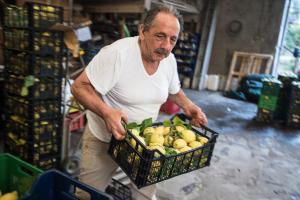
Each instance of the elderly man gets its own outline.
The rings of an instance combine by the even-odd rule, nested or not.
[[[107,154],[109,143],[112,136],[119,140],[125,139],[125,131],[121,123],[122,119],[126,122],[140,122],[145,119],[150,117],[155,121],[159,113],[160,106],[169,98],[182,108],[186,115],[190,117],[192,124],[198,126],[207,124],[207,118],[200,108],[188,99],[180,87],[180,82],[178,77],[176,60],[174,56],[171,52],[177,41],[180,31],[182,23],[181,17],[177,11],[171,7],[164,6],[162,7],[156,7],[147,13],[139,28],[139,36],[121,39],[101,49],[101,50],[88,65],[84,72],[77,78],[72,86],[72,93],[80,103],[88,109],[87,117],[88,123],[83,136],[82,157],[80,171],[80,180],[100,190],[104,190],[118,166]],[[139,189],[133,196],[137,199],[156,199],[155,194],[155,185]]]

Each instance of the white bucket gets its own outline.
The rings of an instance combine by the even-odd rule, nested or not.
[[[214,75],[208,75],[207,84],[207,88],[208,90],[217,91],[219,87],[219,77],[220,76],[216,75],[212,74]]]

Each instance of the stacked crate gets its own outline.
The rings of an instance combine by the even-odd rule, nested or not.
[[[300,128],[300,82],[293,82],[292,84],[291,91],[290,102],[288,107],[287,120],[287,126],[290,127]]]
[[[256,116],[257,121],[266,122],[270,122],[274,120],[276,116],[278,101],[279,96],[282,85],[281,82],[273,78],[267,78],[263,79],[263,86],[261,95],[259,99],[257,115],[257,118]]]
[[[291,95],[292,86],[292,82],[297,80],[297,75],[293,73],[291,73],[285,72],[287,73],[282,73],[279,75],[278,76],[278,80],[282,82],[282,88],[280,92],[278,106],[278,108],[276,116],[277,119],[286,122],[287,120],[287,115],[290,101]]]
[[[191,88],[192,86],[193,78],[195,70],[195,68],[197,60],[198,49],[200,40],[200,36],[197,34],[193,34],[189,32],[182,32],[179,37],[175,47],[174,46],[173,52],[176,58],[178,69],[179,77],[183,87]]]
[[[50,26],[56,23],[62,23],[62,16],[63,12],[63,8],[34,3],[27,3],[24,7],[6,6],[3,11],[4,37],[5,79],[5,106],[6,110],[5,115],[6,124],[5,137],[5,146],[6,150],[39,167],[44,169],[55,168],[58,164],[60,159],[62,126],[62,104],[63,52],[63,33],[50,30]]]

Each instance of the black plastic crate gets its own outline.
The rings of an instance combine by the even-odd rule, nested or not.
[[[55,31],[34,31],[18,29],[10,28],[12,29],[4,29],[4,38],[5,38],[4,42],[5,48],[12,50],[21,51],[25,51],[29,53],[33,53],[37,55],[46,56],[61,55],[63,52],[63,33]]]
[[[61,135],[58,135],[50,137],[48,135],[48,139],[42,138],[40,137],[38,141],[34,138],[33,134],[20,130],[20,132],[13,132],[13,130],[8,130],[6,138],[8,139],[8,138],[12,140],[11,146],[21,146],[25,148],[27,150],[22,153],[27,153],[28,155],[33,154],[38,157],[46,155],[53,155],[57,156],[58,152],[60,151],[61,145]]]
[[[127,131],[127,136],[125,140],[120,141],[112,138],[108,152],[112,158],[122,169],[137,187],[139,188],[154,184],[171,178],[183,174],[208,166],[209,166],[218,133],[204,126],[202,129],[198,129],[192,128],[196,135],[204,137],[208,139],[208,142],[202,146],[185,152],[166,156],[157,150],[149,150],[129,131]],[[133,148],[129,139],[134,139],[136,144]],[[157,126],[162,125],[162,123],[156,123],[152,126]]]
[[[300,114],[300,98],[298,97],[291,96],[289,106],[289,111],[292,111]]]
[[[21,7],[13,5],[7,5],[7,6],[3,8],[3,14],[2,18],[5,26],[12,27],[28,27],[28,22],[29,24],[28,18],[29,18],[28,14],[28,10],[27,7]]]
[[[293,81],[297,81],[298,78],[297,75],[291,72],[287,72],[285,73],[279,74],[278,77],[278,81],[279,79],[282,83],[283,90],[284,89],[286,90],[284,91],[290,92],[292,84]]]
[[[10,96],[6,96],[5,104],[7,110],[5,111],[11,115],[16,115],[21,117],[22,118],[30,120],[35,120],[54,119],[59,117],[62,115],[61,110],[61,101],[59,100],[29,100],[29,101],[24,98]]]
[[[57,54],[61,55],[63,52],[63,33],[61,32],[53,32],[47,31],[43,32],[39,32],[35,31],[37,32],[33,32],[32,39],[33,37],[33,48],[34,52],[43,55],[53,55]]]
[[[8,27],[31,28],[48,28],[57,23],[62,23],[63,21],[63,9],[64,8],[55,6],[36,3],[26,3],[23,7],[12,5],[5,6],[3,11],[4,15],[3,17],[4,25]]]
[[[6,150],[32,163],[38,163],[41,159],[45,159],[49,160],[51,158],[60,156],[61,148],[62,126],[62,122],[61,118],[56,120],[41,121],[39,120],[26,123],[16,116],[8,116],[6,122],[5,133],[5,137],[4,141]]]
[[[26,141],[26,137],[23,138],[17,133],[8,132],[5,137],[5,151],[9,152],[35,165],[44,169],[48,169],[53,168],[58,166],[59,159],[61,151],[61,138],[56,137],[50,140],[31,142]]]
[[[132,199],[132,195],[131,191],[129,187],[123,184],[119,181],[114,179],[112,179],[112,181],[107,187],[105,190],[105,192],[109,194],[116,200],[130,200]]]
[[[62,120],[60,119],[43,120],[43,121],[38,120],[36,121],[23,122],[16,116],[12,116],[6,120],[6,132],[18,133],[19,137],[28,139],[29,142],[42,141],[52,140],[52,138],[57,138],[61,137],[62,125]]]
[[[29,51],[30,41],[30,33],[28,30],[12,29],[4,29],[4,44],[5,48],[17,50],[22,51]]]
[[[60,79],[52,78],[35,78],[32,76],[27,76],[25,77],[23,76],[7,75],[6,80],[5,90],[7,94],[26,97],[32,99],[56,99],[61,97],[62,86],[62,82]]]
[[[291,110],[298,110],[300,113],[300,82],[294,82],[292,83],[292,87],[290,101]]]
[[[265,122],[269,123],[273,121],[275,118],[275,111],[270,110],[262,108],[258,108],[256,116],[256,120],[260,122]]]
[[[55,77],[63,77],[63,73],[62,58],[63,57],[55,55],[54,57],[42,57],[26,53],[27,52],[17,52],[13,51],[5,50],[5,69],[9,74],[22,75],[32,75],[40,77],[46,77],[44,76]]]
[[[289,114],[288,112],[287,121],[287,126],[289,127],[296,128],[300,128],[300,115],[299,113],[297,114],[290,112]]]

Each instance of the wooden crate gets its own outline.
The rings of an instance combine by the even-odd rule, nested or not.
[[[231,89],[231,83],[233,78],[237,78],[240,82],[241,78],[247,75],[252,74],[260,74],[262,73],[269,74],[271,70],[272,60],[273,62],[273,56],[269,54],[263,54],[253,53],[241,52],[235,51],[232,59],[229,73],[227,79],[225,90],[228,91]]]

